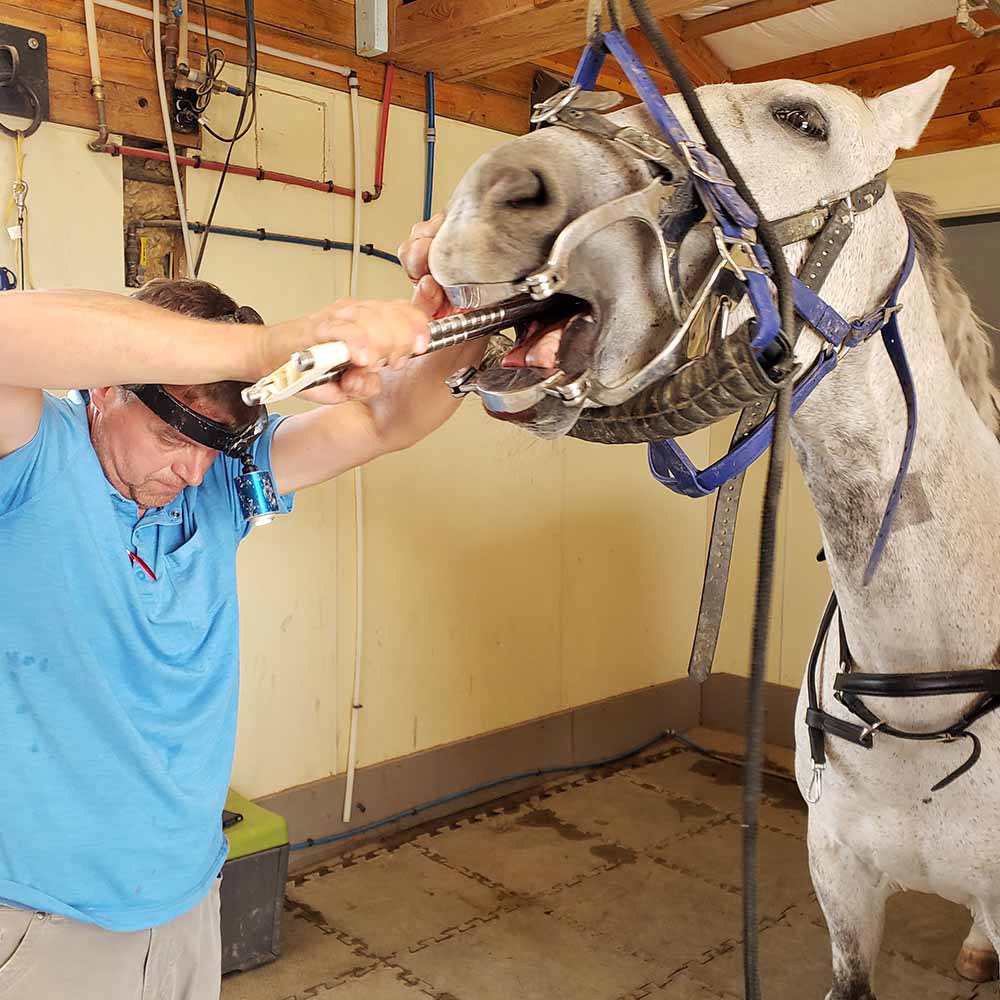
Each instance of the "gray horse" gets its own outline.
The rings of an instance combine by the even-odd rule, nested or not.
[[[878,338],[850,352],[793,419],[792,440],[816,509],[851,651],[862,670],[888,672],[956,670],[997,663],[1000,617],[996,567],[1000,561],[1000,449],[996,390],[989,380],[990,347],[981,326],[942,258],[942,240],[927,203],[889,191],[870,210],[858,215],[854,230],[822,289],[822,296],[848,319],[866,314],[885,300],[905,257],[908,221],[918,242],[918,262],[902,293],[900,322],[920,405],[919,429],[902,503],[879,570],[867,588],[861,579],[899,461],[907,418],[898,384]],[[810,808],[808,842],[811,872],[833,942],[833,1000],[867,1000],[880,943],[886,899],[902,888],[934,893],[970,908],[973,920],[958,967],[973,979],[987,976],[1000,943],[1000,884],[996,860],[996,832],[1000,827],[1000,719],[991,715],[977,724],[983,760],[957,783],[931,796],[929,786],[964,760],[965,744],[915,743],[877,737],[874,751],[829,738],[824,793]],[[913,85],[867,101],[844,89],[789,80],[700,88],[701,100],[726,148],[770,220],[789,216],[864,184],[890,165],[898,149],[915,146],[951,74],[944,69]],[[587,211],[650,184],[643,164],[612,142],[557,126],[512,141],[476,162],[456,189],[430,256],[432,274],[441,284],[490,294],[544,267],[557,233]],[[664,346],[677,324],[665,298],[661,248],[648,226],[625,221],[600,231],[577,249],[564,291],[579,298],[557,323],[527,328],[501,366],[488,373],[494,388],[510,388],[548,378],[554,369],[589,371],[606,386],[622,385]],[[617,405],[573,406],[548,396],[529,408],[496,414],[545,437],[567,434],[611,442],[640,440],[653,434],[630,399]],[[930,731],[952,723],[976,699],[963,695],[929,699],[870,699],[871,708],[900,729]],[[697,228],[680,247],[679,272],[686,294],[693,297],[716,256],[708,231]],[[820,697],[826,711],[851,719],[832,696],[839,655],[835,628],[820,660]],[[812,773],[801,695],[796,733],[798,781],[805,795]],[[804,369],[816,358],[824,342],[808,328],[795,348]],[[647,113],[633,107],[610,118],[650,130]],[[805,239],[785,249],[794,274],[810,247]],[[692,136],[698,132],[679,99],[669,104]]]

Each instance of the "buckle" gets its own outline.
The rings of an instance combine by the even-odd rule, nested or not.
[[[669,166],[675,163],[677,159],[669,145],[646,132],[631,126],[625,126],[615,135],[614,140],[641,157],[665,166]]]
[[[865,740],[887,724],[884,720],[880,720],[875,723],[864,728],[860,735],[860,740]]]
[[[719,226],[712,226],[713,233],[717,249],[721,257],[740,281],[746,282],[746,272],[764,273],[757,263],[750,242],[743,240],[728,240]],[[739,261],[734,255],[734,251],[740,253]]]
[[[564,90],[557,93],[544,101],[534,105],[534,110],[530,117],[530,124],[542,124],[550,121],[557,117],[559,113],[571,104],[576,96],[581,90],[580,85],[573,85]]]
[[[689,139],[680,140],[679,147],[682,155],[690,172],[701,179],[713,184],[735,187],[735,182],[723,173],[721,177],[711,175],[695,160],[693,150],[699,150],[710,156],[713,156],[705,147]]]

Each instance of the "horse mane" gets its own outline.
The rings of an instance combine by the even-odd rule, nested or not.
[[[987,427],[1000,438],[1000,389],[992,380],[993,345],[985,322],[976,314],[968,295],[957,280],[947,257],[944,232],[937,220],[935,203],[932,198],[913,192],[897,192],[896,199],[913,236],[949,356],[967,393]]]

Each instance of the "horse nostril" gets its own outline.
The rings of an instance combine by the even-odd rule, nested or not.
[[[544,180],[541,175],[532,171],[530,175],[534,182],[532,191],[515,197],[508,198],[508,206],[517,209],[540,207],[548,203],[548,192]]]
[[[532,208],[542,206],[548,203],[548,191],[543,178],[539,172],[526,168],[504,167],[495,174],[489,186],[490,199],[497,203],[516,209]]]

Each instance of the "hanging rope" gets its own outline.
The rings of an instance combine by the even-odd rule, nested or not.
[[[28,185],[24,177],[24,145],[25,133],[18,131],[15,135],[15,178],[7,210],[7,231],[10,239],[16,243],[16,264],[18,286],[23,289],[34,288],[34,283],[31,276],[27,242],[28,211],[27,206]]]

